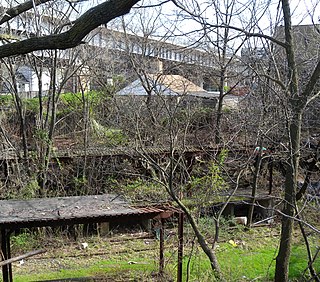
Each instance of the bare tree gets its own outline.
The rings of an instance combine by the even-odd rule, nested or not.
[[[302,118],[305,107],[319,95],[319,91],[315,88],[320,76],[320,64],[319,59],[309,68],[303,71],[310,71],[306,83],[301,84],[301,72],[299,72],[296,60],[297,50],[293,39],[292,22],[292,13],[290,9],[289,1],[281,1],[281,8],[278,9],[278,15],[280,15],[284,25],[283,38],[279,38],[274,34],[271,35],[265,34],[263,30],[258,28],[259,19],[255,18],[251,25],[253,29],[245,29],[227,23],[227,27],[233,30],[241,31],[244,36],[251,39],[258,38],[272,42],[272,46],[277,46],[276,50],[284,49],[284,61],[285,67],[274,69],[272,73],[265,72],[262,75],[278,85],[283,94],[281,95],[282,103],[285,107],[286,129],[289,146],[286,161],[286,172],[284,188],[285,192],[282,215],[282,228],[279,252],[277,258],[275,278],[276,281],[288,281],[289,263],[292,238],[293,223],[295,216],[296,197],[297,189],[297,180],[299,169]],[[193,16],[200,16],[201,12],[198,5],[193,5],[198,9],[190,9],[191,5],[184,7],[182,2],[175,1],[177,5]],[[225,24],[208,23],[208,19],[204,19],[209,27],[226,28]],[[273,57],[273,63],[279,63],[277,57]],[[255,10],[256,1],[252,5],[252,10]],[[261,74],[261,70],[255,70]]]
[[[179,102],[173,104],[172,97],[165,97],[163,92],[165,89],[158,92],[153,90],[153,94],[159,103],[163,104],[162,111],[162,116],[166,118],[166,124],[161,126],[159,123],[157,129],[162,132],[162,138],[166,140],[164,143],[167,147],[169,151],[169,155],[161,160],[157,159],[157,157],[149,153],[143,141],[144,132],[141,127],[141,122],[143,123],[144,117],[143,111],[135,110],[131,119],[135,122],[136,135],[136,146],[142,157],[147,163],[152,172],[152,180],[161,184],[172,200],[174,200],[183,211],[191,225],[201,247],[209,259],[214,274],[216,278],[223,280],[222,274],[215,254],[214,248],[211,248],[205,237],[201,232],[194,215],[188,207],[183,203],[182,196],[181,185],[189,179],[188,168],[184,155],[186,149],[185,144],[185,140],[188,123],[185,117],[183,124],[179,118],[179,111],[185,97],[181,96]]]
[[[299,86],[299,77],[294,46],[292,31],[291,13],[289,1],[283,0],[282,7],[284,22],[284,29],[286,46],[285,50],[288,70],[287,74],[289,83],[287,93],[289,98],[290,118],[288,121],[289,146],[289,152],[288,161],[285,184],[285,193],[282,223],[281,237],[279,253],[278,253],[276,266],[275,281],[288,281],[288,271],[291,248],[292,240],[292,234],[295,211],[297,187],[297,181],[299,170],[302,116],[305,108],[309,102],[319,95],[319,92],[315,92],[315,86],[320,77],[320,61],[316,63],[309,80],[301,89]]]

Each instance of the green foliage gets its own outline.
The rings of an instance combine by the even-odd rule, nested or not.
[[[136,202],[140,201],[155,202],[168,201],[168,195],[165,191],[164,187],[158,183],[153,181],[147,181],[142,179],[139,179],[130,181],[126,184],[121,186],[121,193],[127,197],[130,198],[131,201]]]
[[[219,233],[220,237],[227,237],[227,239],[230,234],[240,234],[244,231],[245,227],[245,226],[237,224],[236,223],[234,219],[234,217],[221,217],[219,221]],[[214,218],[211,216],[202,216],[197,219],[198,221],[198,226],[201,232],[205,237],[209,238],[216,232],[215,227]]]
[[[33,264],[27,264],[14,268],[15,281],[33,281],[82,277],[95,277],[112,281],[153,281],[159,268],[158,241],[153,239],[143,240],[136,240],[130,235],[128,240],[121,235],[122,241],[103,238],[85,238],[90,247],[85,252],[66,240],[57,239],[61,248],[57,249],[57,242],[51,242],[48,247],[48,253],[52,244],[52,249],[48,261],[40,260]],[[268,282],[273,280],[275,265],[275,258],[277,253],[279,228],[256,228],[246,231],[229,227],[228,219],[220,228],[224,229],[223,236],[216,246],[216,251],[224,277],[225,281],[236,282],[255,281]],[[216,281],[208,259],[196,243],[191,252],[191,247],[194,236],[193,232],[189,233],[189,224],[184,230],[185,237],[184,244],[183,271],[183,281],[186,281],[187,271],[189,275],[189,281]],[[290,281],[306,281],[309,277],[301,277],[307,266],[307,256],[305,248],[300,237],[292,248],[292,257],[290,261]],[[165,242],[165,279],[155,281],[176,281],[177,238],[170,232]],[[27,233],[12,237],[13,251],[21,253],[41,247],[37,236]],[[318,236],[313,236],[309,239],[314,252],[318,242]],[[320,270],[320,262],[316,260],[314,266],[318,273]],[[198,223],[204,227],[208,224],[208,219]],[[128,188],[135,191],[136,187],[133,182]],[[103,256],[97,256],[98,251],[103,249]]]
[[[25,107],[26,110],[33,113],[38,113],[39,111],[39,102],[38,98],[27,98],[29,99],[23,98],[25,99],[21,99],[23,107]],[[0,95],[0,104],[1,106],[14,107],[14,100],[11,94],[7,94],[9,95]]]
[[[230,86],[226,86],[226,84],[223,88],[225,93],[229,91],[230,90]]]
[[[83,94],[81,93],[65,93],[60,95],[61,102],[65,105],[71,110],[78,110],[83,108]],[[93,109],[96,106],[101,102],[105,95],[103,92],[97,91],[89,91],[84,93],[84,98],[90,106],[91,108],[89,109]]]
[[[104,277],[106,274],[109,277],[114,277],[109,281],[150,281],[151,273],[157,271],[157,266],[152,258],[145,258],[141,259],[137,258],[133,259],[134,263],[130,263],[130,257],[126,254],[127,259],[99,260],[90,265],[79,265],[79,259],[67,260],[59,259],[63,265],[67,265],[68,267],[64,269],[58,269],[57,271],[46,273],[40,271],[36,274],[15,276],[17,282],[21,281],[25,282],[30,281],[56,280],[56,279],[69,281],[70,277],[75,278],[82,278],[81,280],[86,276],[85,281],[97,281],[92,277]]]
[[[301,276],[301,275],[306,268],[307,266],[307,260],[308,258],[306,248],[303,242],[301,242],[297,244],[297,243],[292,246],[292,254],[290,258],[289,271],[289,277],[293,278]],[[311,246],[311,251],[314,255],[319,247],[319,237],[313,238],[315,237],[309,236],[308,240]],[[317,274],[320,272],[320,259],[318,256],[314,262],[313,266]],[[316,240],[311,240],[314,239]]]
[[[86,177],[80,176],[82,177],[73,177],[73,185],[77,194],[81,195],[87,191],[84,187],[88,184],[88,179]]]
[[[212,108],[204,107],[199,107],[195,108],[191,111],[192,110],[182,108],[177,111],[174,116],[168,117],[163,118],[161,122],[162,126],[166,127],[170,124],[173,120],[175,124],[180,124],[181,129],[182,128],[184,127],[188,124],[191,128],[192,129],[198,128],[204,126],[206,126],[211,123],[214,115],[213,109]]]
[[[34,131],[33,136],[35,139],[44,143],[49,144],[50,142],[48,134],[48,131],[43,129],[39,129],[37,127]]]
[[[191,176],[191,180],[188,187],[188,192],[196,196],[197,200],[202,199],[202,203],[203,202],[209,203],[209,199],[219,191],[223,190],[227,188],[227,184],[222,175],[221,171],[221,167],[226,157],[225,153],[223,153],[217,162],[211,161],[206,164],[206,172],[201,176]]]
[[[24,231],[18,235],[12,236],[10,238],[12,250],[15,252],[15,251],[20,252],[25,252],[33,250],[38,247],[38,241],[35,235],[31,233],[28,231]]]
[[[214,116],[214,109],[206,107],[199,107],[193,112],[192,113],[189,119],[190,121],[191,130],[192,129],[200,128],[202,127],[206,127],[210,124],[212,124]]]
[[[218,163],[220,166],[224,165],[225,161],[228,156],[228,149],[224,149],[226,148],[222,149],[218,156]]]
[[[22,183],[19,182],[19,184],[18,188],[14,189],[7,189],[1,193],[1,196],[5,198],[12,199],[26,199],[35,198],[38,194],[40,188],[36,179],[29,178],[27,183]]]
[[[0,95],[0,105],[3,106],[11,106],[13,103],[13,99],[11,95],[9,94],[7,95]]]
[[[37,194],[40,189],[39,185],[38,184],[37,180],[32,180],[28,182],[27,185],[23,186],[19,192],[19,198],[26,199],[28,199],[36,197]]]
[[[216,251],[220,265],[226,281],[273,281],[275,266],[275,259],[278,249],[278,237],[279,229],[262,228],[258,228],[247,230],[242,226],[232,226],[233,222],[232,218],[220,221],[220,239],[216,247]],[[308,262],[306,249],[301,238],[300,242],[295,242],[292,251],[292,255],[290,261],[290,281],[305,281],[302,276]],[[210,266],[204,254],[196,249],[190,263],[190,273],[191,281],[214,281],[212,280],[203,280],[202,275],[210,275]],[[200,228],[209,239],[213,233],[212,218],[200,218],[198,223]],[[309,238],[314,254],[318,242],[313,242],[312,237]],[[313,264],[317,272],[319,272],[320,266],[320,259]],[[187,228],[184,232],[188,232]]]
[[[232,111],[233,110],[229,107],[224,106],[222,109],[222,112],[225,114],[230,114]]]
[[[27,108],[25,109],[33,113],[38,113],[40,108],[39,102],[38,98],[29,98],[27,99],[23,99],[23,105]]]
[[[91,122],[91,126],[93,130],[93,131],[98,138],[100,143],[102,142],[112,146],[118,146],[126,144],[127,140],[126,136],[123,134],[122,130],[118,129],[109,128],[104,126],[100,124],[94,119],[92,119]]]
[[[61,94],[60,98],[61,102],[58,109],[57,114],[57,118],[62,118],[68,115],[76,121],[79,121],[79,116],[83,119],[84,102],[87,112],[88,116],[91,120],[95,119],[99,120],[101,117],[100,109],[101,107],[105,108],[104,104],[107,98],[108,99],[106,92],[98,91],[88,91],[83,94],[81,93],[69,93]]]
[[[124,86],[125,80],[126,80],[124,76],[120,75],[114,75],[112,78],[112,84],[106,84],[104,88],[104,93],[108,95],[108,96],[112,96]]]

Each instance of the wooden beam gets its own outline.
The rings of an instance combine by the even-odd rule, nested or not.
[[[4,266],[23,259],[26,258],[43,253],[47,252],[45,251],[47,250],[34,250],[36,251],[32,251],[16,257],[4,260],[5,261],[0,261],[0,267]]]

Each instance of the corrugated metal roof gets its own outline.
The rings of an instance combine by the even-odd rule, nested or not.
[[[136,207],[132,206],[121,197],[114,194],[103,194],[105,195],[82,196],[32,199],[26,200],[0,200],[0,226],[11,227],[17,227],[40,226],[51,225],[51,223],[68,221],[71,225],[73,221],[81,222],[81,220],[86,220],[91,219],[96,220],[98,219],[106,221],[121,217],[134,217],[145,216],[151,218],[167,210],[158,206],[152,206]]]

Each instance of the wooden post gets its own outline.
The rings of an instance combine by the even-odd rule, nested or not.
[[[177,277],[177,282],[182,282],[182,277],[183,259],[183,231],[184,215],[183,213],[179,213],[178,228],[178,258]]]
[[[99,235],[105,237],[103,236],[108,236],[110,233],[110,226],[109,222],[102,222],[98,224],[98,233]]]
[[[164,219],[161,218],[160,221],[160,251],[159,258],[160,256],[159,267],[159,275],[161,276],[163,275],[164,267]]]
[[[10,236],[11,231],[7,230],[6,235],[7,252],[7,258],[10,259],[11,257],[11,251]],[[11,282],[13,281],[12,268],[12,264],[10,264],[12,263],[8,264],[9,272],[9,281]]]
[[[9,231],[5,229],[1,229],[1,250],[3,258],[3,260],[7,260],[11,258],[10,247],[10,231]],[[12,269],[11,264],[6,264],[8,265],[3,265],[2,268],[3,282],[12,282],[13,280],[12,273]]]
[[[270,155],[268,164],[269,168],[269,195],[273,194],[272,193],[273,187],[273,160],[271,156]]]

